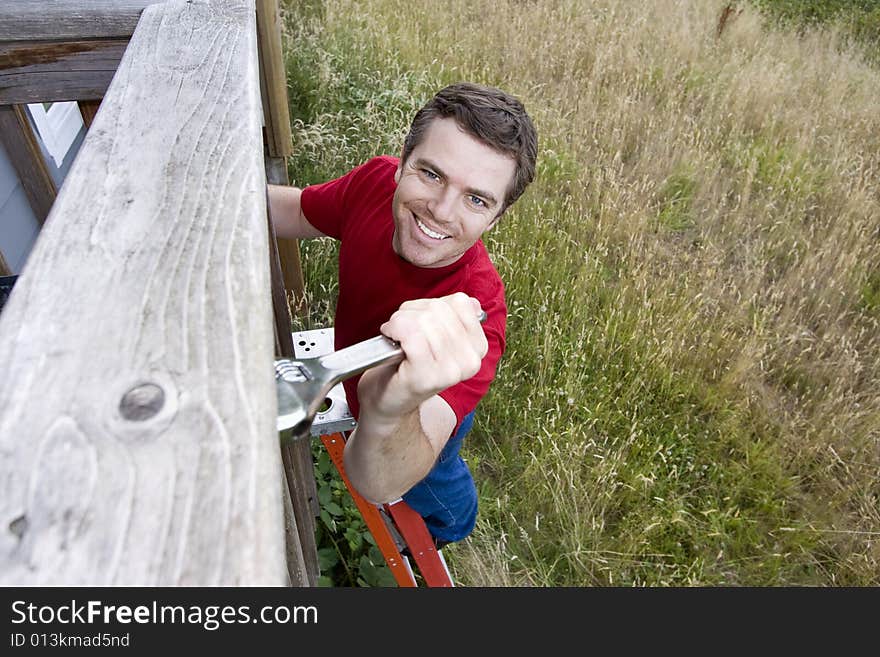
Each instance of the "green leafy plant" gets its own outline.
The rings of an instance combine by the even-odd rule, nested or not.
[[[316,539],[321,575],[318,583],[322,586],[347,586],[380,587],[396,586],[396,582],[343,481],[327,452],[320,443],[316,443],[313,452],[315,463],[315,473],[320,509],[320,521],[316,526]]]

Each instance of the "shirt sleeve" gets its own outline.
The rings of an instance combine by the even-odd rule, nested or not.
[[[300,201],[303,214],[310,224],[325,235],[341,240],[348,217],[348,209],[353,205],[349,202],[353,194],[358,194],[358,190],[369,183],[373,174],[381,168],[383,158],[376,157],[356,167],[343,176],[324,183],[308,186],[303,189]]]
[[[341,239],[343,221],[345,193],[351,181],[351,171],[349,173],[339,178],[321,184],[308,186],[303,189],[300,200],[302,212],[309,224],[326,235],[337,239]]]

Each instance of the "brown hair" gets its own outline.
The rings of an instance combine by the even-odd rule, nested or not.
[[[466,82],[462,82],[448,86],[441,90],[417,112],[404,142],[402,157],[404,163],[416,146],[421,142],[428,127],[435,118],[454,118],[461,129],[490,147],[514,159],[516,166],[513,180],[504,199],[499,215],[518,199],[530,182],[534,179],[537,155],[537,135],[536,130],[522,103],[507,93],[495,88]]]

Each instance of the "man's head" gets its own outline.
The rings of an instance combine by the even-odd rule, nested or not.
[[[395,176],[396,188],[392,205],[395,228],[392,248],[405,260],[420,267],[441,267],[455,262],[489,230],[496,224],[507,207],[517,199],[534,177],[537,148],[536,131],[520,102],[499,90],[466,83],[461,83],[441,90],[415,117]]]
[[[537,155],[537,133],[531,119],[520,101],[507,93],[495,88],[462,81],[442,89],[416,113],[404,143],[401,160],[406,160],[423,138],[430,124],[437,118],[452,118],[463,131],[500,153],[511,157],[515,163],[515,173],[498,214],[503,213],[524,191],[534,178]]]

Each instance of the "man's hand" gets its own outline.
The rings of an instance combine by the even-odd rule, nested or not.
[[[358,387],[358,395],[362,410],[374,415],[374,419],[386,419],[390,421],[412,412],[423,402],[444,389],[470,378],[477,373],[488,350],[488,344],[479,319],[481,308],[477,300],[461,292],[437,299],[424,299],[405,302],[380,329],[383,334],[400,343],[406,359],[399,364],[370,370],[363,374]]]
[[[479,319],[480,303],[461,292],[447,297],[405,302],[380,329],[383,334],[400,343],[406,359],[398,364],[370,369],[363,374],[358,386],[360,413],[357,428],[347,441],[344,454],[344,466],[351,482],[362,495],[374,503],[388,502],[399,497],[427,475],[455,428],[456,418],[454,410],[436,393],[476,375],[489,348]]]

